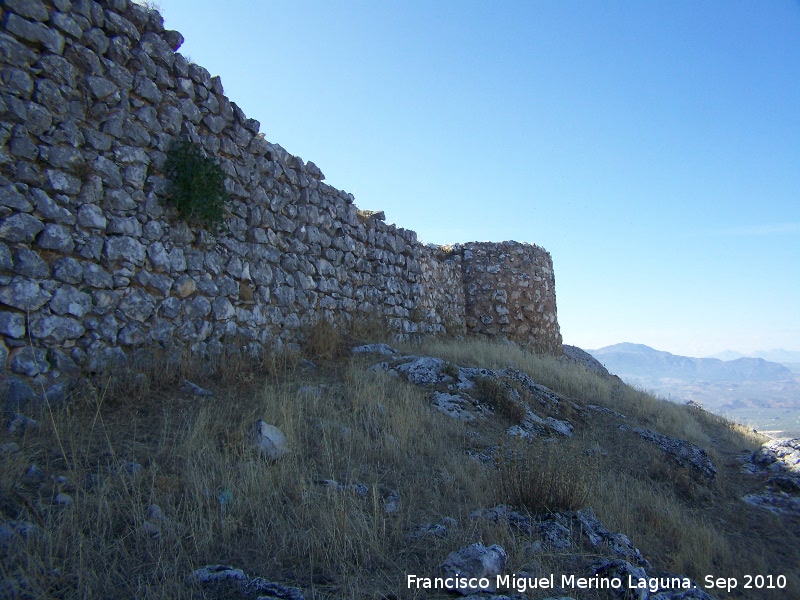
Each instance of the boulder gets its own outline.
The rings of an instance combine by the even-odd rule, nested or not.
[[[273,460],[280,458],[288,452],[286,437],[282,431],[273,425],[268,424],[262,420],[258,420],[252,426],[250,432],[249,439],[252,445],[259,453],[263,457]]]
[[[800,438],[792,439],[779,439],[773,440],[765,444],[752,454],[752,459],[753,463],[774,472],[792,472],[800,475]]]
[[[433,407],[451,417],[459,420],[468,421],[475,420],[475,415],[467,410],[468,401],[458,395],[440,392],[434,392],[433,397]]]
[[[443,563],[439,565],[439,570],[445,578],[449,579],[452,585],[446,589],[466,595],[482,592],[496,592],[497,576],[503,573],[506,567],[508,559],[506,552],[500,545],[494,545],[487,547],[480,543],[476,543],[451,553]],[[469,586],[470,580],[479,584],[483,582],[484,586]]]
[[[611,376],[608,370],[595,358],[587,352],[576,346],[564,345],[562,347],[564,362],[580,365],[592,372],[607,378]]]
[[[689,468],[701,474],[710,482],[716,477],[717,470],[714,464],[703,449],[687,441],[674,438],[646,429],[636,428],[632,430],[646,440],[658,446],[665,452],[673,457],[680,466]]]
[[[445,362],[441,359],[430,357],[409,357],[410,360],[396,367],[396,371],[410,383],[418,385],[433,385],[443,381],[446,376],[441,372],[445,367]]]

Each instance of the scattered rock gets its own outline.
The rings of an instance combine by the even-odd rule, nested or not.
[[[528,441],[532,441],[536,436],[534,432],[529,428],[525,428],[519,425],[513,425],[508,429],[506,433],[510,436],[516,436]]]
[[[470,421],[475,420],[476,416],[467,409],[469,402],[461,396],[442,392],[433,392],[433,406],[438,410],[455,419],[466,421]]]
[[[748,494],[741,499],[746,503],[752,506],[766,509],[776,514],[791,516],[800,516],[800,497],[790,495],[785,492],[778,492],[766,490],[758,494]]]
[[[398,351],[386,344],[382,343],[378,343],[374,344],[370,344],[359,346],[352,348],[352,352],[356,354],[361,353],[367,353],[385,355],[394,355],[398,353]]]
[[[466,454],[472,459],[485,465],[495,465],[495,454],[497,449],[494,447],[489,447],[482,451],[477,451],[469,449],[466,450]]]
[[[456,585],[446,588],[464,595],[469,595],[480,592],[496,592],[496,576],[502,574],[506,567],[508,559],[505,551],[500,545],[494,545],[487,547],[480,543],[476,543],[451,553],[438,568],[445,578],[451,578]],[[483,588],[475,586],[469,586],[469,579],[488,579],[489,586]]]
[[[54,501],[58,505],[65,507],[70,507],[73,503],[73,498],[69,495],[65,493],[61,492],[55,496]]]
[[[285,585],[273,582],[261,577],[255,577],[249,579],[241,585],[241,591],[244,597],[248,598],[253,596],[257,596],[259,600],[271,600],[275,599],[282,600],[304,600],[303,592],[298,588],[286,586]]]
[[[795,438],[793,439],[779,439],[773,440],[765,444],[752,454],[752,460],[754,464],[774,472],[787,472],[800,474],[800,439]]]
[[[448,536],[448,530],[446,526],[438,523],[427,523],[416,526],[406,537],[410,540],[417,540],[428,537],[444,538]]]
[[[600,578],[619,578],[623,583],[622,588],[615,588],[611,591],[618,597],[627,600],[648,600],[649,592],[647,589],[629,589],[627,583],[629,579],[635,581],[648,578],[645,569],[641,567],[636,567],[625,561],[620,559],[610,560],[603,559],[594,566],[594,575]]]
[[[650,564],[625,534],[610,532],[596,517],[591,508],[586,508],[573,513],[567,513],[573,520],[578,530],[587,538],[593,546],[606,548],[614,555],[640,566],[649,568]]]
[[[763,508],[780,515],[800,516],[800,438],[771,440],[754,452],[740,456],[740,460],[743,462],[742,471],[751,474],[767,474],[767,488],[762,493],[745,495],[742,500],[752,506]]]
[[[143,468],[142,464],[134,461],[124,461],[118,464],[120,465],[111,464],[106,467],[107,472],[112,475],[122,474],[128,476],[134,476],[139,474]]]
[[[385,514],[393,514],[399,511],[400,500],[400,496],[399,492],[395,491],[390,491],[383,499],[383,506]]]
[[[566,437],[572,437],[573,433],[573,425],[565,420],[561,420],[550,417],[546,417],[544,420],[545,424],[553,431]]]
[[[566,362],[580,365],[592,372],[607,378],[611,377],[609,371],[595,358],[587,352],[576,346],[562,345],[563,357]]]
[[[369,371],[384,371],[402,377],[412,384],[423,386],[434,386],[445,384],[450,392],[433,390],[432,397],[434,407],[451,417],[469,422],[483,411],[492,412],[490,408],[482,403],[482,398],[474,397],[477,380],[482,378],[502,381],[514,402],[524,404],[525,419],[508,430],[508,434],[530,440],[538,434],[554,433],[567,437],[573,436],[573,425],[568,421],[549,416],[543,419],[539,417],[522,401],[520,393],[514,386],[520,385],[535,400],[549,410],[557,409],[564,403],[560,396],[548,388],[536,383],[524,372],[510,367],[502,370],[495,370],[461,367],[434,357],[404,356],[392,361],[385,361],[371,365]],[[475,409],[469,409],[471,403]]]
[[[191,585],[216,586],[221,584],[227,587],[237,587],[244,598],[251,598],[256,597],[260,600],[305,600],[300,588],[292,587],[270,581],[262,577],[250,577],[241,570],[227,565],[216,564],[200,568],[192,572],[186,579],[186,583]]]
[[[132,461],[125,461],[121,464],[122,470],[131,475],[138,474],[142,470],[143,466],[139,463]]]
[[[359,496],[366,497],[369,493],[369,488],[367,485],[359,483],[343,485],[332,479],[318,480],[317,483],[324,486],[337,491],[347,491],[352,492]]]
[[[496,522],[506,522],[510,527],[528,535],[533,532],[533,521],[532,517],[514,510],[507,505],[501,504],[489,509],[484,509],[475,511],[469,515],[470,519],[476,519],[480,518]]]
[[[236,569],[231,566],[218,564],[203,567],[195,570],[187,577],[187,583],[192,584],[204,584],[235,581],[233,582],[245,582],[248,578],[241,569]]]
[[[633,431],[638,434],[645,440],[654,444],[673,457],[681,466],[689,468],[699,473],[709,481],[713,481],[717,471],[716,467],[703,449],[687,441],[674,438],[646,429],[634,428]]]
[[[566,519],[559,519],[560,515],[552,515],[537,524],[538,533],[542,536],[547,547],[554,549],[564,549],[572,547],[571,530],[560,521]]]
[[[11,520],[6,522],[0,523],[0,547],[7,548],[15,541],[20,538],[24,539],[28,539],[34,535],[38,535],[41,531],[38,526],[23,520]]]
[[[214,395],[213,392],[199,386],[188,380],[184,379],[182,384],[180,388],[180,391],[185,393],[194,395],[200,397],[211,397]]]
[[[596,412],[600,412],[608,414],[613,415],[621,419],[627,419],[627,417],[623,414],[605,407],[589,404],[586,408]]]
[[[398,365],[395,369],[398,373],[410,383],[418,385],[431,385],[445,381],[448,376],[443,374],[442,371],[446,364],[443,360],[432,357],[410,357],[409,361]]]
[[[45,473],[35,464],[31,464],[22,476],[21,481],[24,484],[30,486],[35,486],[39,485],[45,481],[46,477]]]
[[[589,448],[584,449],[583,454],[587,456],[607,456],[608,452],[603,449],[599,444],[595,444]]]
[[[288,452],[288,448],[286,438],[283,432],[275,426],[268,424],[262,420],[257,420],[251,427],[249,439],[253,447],[258,451],[261,456],[272,460],[276,460],[284,455]]]
[[[19,451],[19,445],[15,442],[6,443],[0,444],[0,454],[4,454],[13,453]]]
[[[524,372],[510,367],[498,372],[499,375],[518,382],[544,407],[558,407],[562,402],[561,397],[556,393],[545,386],[534,382],[531,377]]]
[[[537,533],[542,537],[542,542],[536,542],[530,546],[530,551],[535,553],[542,552],[545,548],[566,549],[579,544],[581,536],[587,539],[590,544],[597,549],[640,566],[649,568],[650,564],[624,534],[611,532],[596,518],[591,507],[576,512],[568,511],[547,514],[537,518],[512,509],[507,505],[502,504],[492,508],[479,510],[469,514],[472,519],[480,518],[498,522],[506,522],[509,527],[526,535]]]
[[[20,434],[24,434],[30,430],[38,430],[40,426],[37,421],[22,414],[18,413],[14,413],[7,423],[6,430],[9,435]]]
[[[156,538],[161,535],[161,527],[157,524],[152,523],[151,521],[146,520],[142,523],[141,530],[147,537]]]
[[[151,504],[148,508],[147,515],[147,519],[152,521],[163,522],[166,520],[161,509],[158,504]]]

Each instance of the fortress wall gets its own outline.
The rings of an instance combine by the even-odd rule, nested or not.
[[[266,140],[258,124],[225,96],[221,81],[177,52],[184,38],[178,32],[165,30],[160,14],[125,0],[4,0],[0,13],[0,347],[0,384],[11,407],[45,391],[53,399],[65,394],[69,374],[124,362],[133,349],[155,345],[188,349],[201,356],[293,348],[301,341],[304,327],[322,317],[347,321],[376,315],[386,320],[399,338],[469,331],[502,335],[533,342],[536,348],[560,350],[550,256],[539,248],[511,243],[502,262],[502,288],[510,298],[502,304],[491,287],[495,273],[480,267],[484,250],[493,265],[496,252],[481,244],[469,244],[456,253],[422,245],[414,232],[385,223],[381,215],[358,211],[352,195],[325,184],[322,170]],[[167,150],[180,136],[199,144],[224,170],[231,203],[224,234],[214,235],[200,227],[183,222],[165,201],[169,184],[163,171]],[[508,324],[490,311],[501,305],[509,307]],[[517,282],[524,301],[514,297]],[[498,319],[484,324],[486,314]]]
[[[458,246],[462,256],[463,279],[465,288],[466,322],[469,331],[476,334],[505,337],[529,346],[538,352],[561,355],[562,341],[557,319],[554,274],[551,256],[542,248],[534,245],[511,242],[498,243],[471,243]]]
[[[424,322],[429,323],[428,329],[430,333],[445,333],[451,335],[462,335],[466,333],[466,303],[462,276],[460,256],[451,252],[449,247],[430,245],[421,250],[421,263],[423,267],[419,308],[423,312],[420,316]]]

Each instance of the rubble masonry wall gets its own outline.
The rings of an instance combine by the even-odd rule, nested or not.
[[[415,233],[358,210],[351,195],[327,185],[320,169],[265,139],[258,124],[225,96],[221,81],[177,52],[184,38],[176,31],[165,30],[160,14],[126,0],[4,0],[0,9],[0,383],[11,403],[42,390],[54,399],[65,393],[69,374],[125,361],[131,350],[155,344],[189,350],[200,355],[278,350],[299,344],[305,327],[321,318],[345,322],[375,316],[385,320],[399,338],[469,332],[510,337],[549,352],[561,352],[550,254],[535,246],[513,242],[468,244],[445,248],[420,244]],[[169,183],[162,174],[168,148],[180,136],[199,144],[225,171],[231,202],[226,234],[215,235],[181,221],[164,201]]]

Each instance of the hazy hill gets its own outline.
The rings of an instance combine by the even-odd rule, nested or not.
[[[661,396],[677,402],[694,401],[711,410],[775,436],[800,436],[800,372],[795,364],[784,365],[753,357],[742,357],[725,361],[715,358],[695,358],[676,355],[640,344],[622,343],[587,351],[597,359],[611,372],[619,376],[628,383],[655,392]]]
[[[631,375],[638,377],[651,377],[680,379],[690,381],[720,381],[733,382],[756,381],[784,381],[793,379],[792,371],[781,364],[754,357],[745,357],[724,361],[717,358],[695,358],[676,355],[663,351],[656,350],[646,345],[629,343],[622,343],[587,351],[600,361],[610,371],[620,376]]]
[[[783,364],[792,363],[800,363],[800,351],[796,351],[781,349],[773,349],[771,350],[759,350],[748,354],[744,354],[740,352],[731,350],[725,350],[716,354],[709,356],[709,358],[717,358],[726,361],[732,360],[744,357],[751,357],[762,358],[766,360]]]

